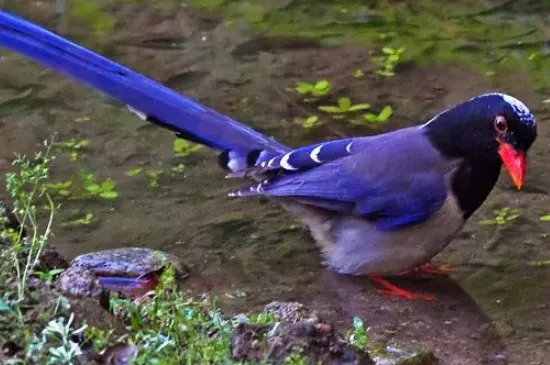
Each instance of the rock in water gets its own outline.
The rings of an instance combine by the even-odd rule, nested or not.
[[[56,279],[56,286],[60,292],[66,295],[77,297],[87,297],[94,298],[99,297],[102,293],[103,289],[93,272],[81,267],[69,267]]]
[[[98,276],[139,277],[156,272],[171,264],[175,269],[178,277],[183,278],[189,276],[189,269],[174,255],[156,250],[145,248],[129,247],[131,248],[122,248],[100,251],[81,255],[77,257],[71,262],[71,266],[76,267],[83,267],[90,270]]]

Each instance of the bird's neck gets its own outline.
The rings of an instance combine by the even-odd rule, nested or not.
[[[497,181],[501,170],[501,163],[494,163],[488,164],[482,161],[464,159],[454,174],[451,183],[453,192],[463,213],[464,219],[468,219],[483,203],[491,192]]]
[[[496,183],[500,173],[502,163],[497,154],[475,138],[462,121],[468,116],[465,110],[447,110],[423,126],[430,142],[446,157],[450,159],[458,159],[462,161],[452,177],[452,190],[457,199],[465,219],[469,218],[482,204],[486,199]]]

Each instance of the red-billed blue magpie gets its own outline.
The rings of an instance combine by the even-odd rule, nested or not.
[[[498,179],[502,164],[506,167],[515,185],[521,189],[525,174],[526,154],[536,137],[535,118],[525,104],[510,95],[491,93],[475,97],[440,113],[424,124],[374,136],[348,138],[292,149],[194,101],[148,78],[22,19],[0,11],[0,44],[99,90],[124,104],[140,118],[176,132],[178,136],[200,143],[220,152],[220,164],[229,171],[228,177],[250,177],[255,182],[229,194],[236,197],[263,196],[274,199],[307,226],[323,252],[327,265],[338,272],[357,275],[368,275],[395,293],[410,298],[432,298],[401,291],[375,275],[398,274],[426,263],[446,246],[485,200]]]

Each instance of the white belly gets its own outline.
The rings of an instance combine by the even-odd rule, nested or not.
[[[387,275],[400,273],[427,262],[444,248],[454,237],[464,224],[461,211],[455,198],[450,195],[440,210],[424,223],[394,231],[381,231],[365,220],[352,216],[339,217],[328,214],[324,211],[287,201],[282,204],[289,212],[298,217],[307,225],[324,254],[326,264],[333,269],[341,273],[358,275],[373,274]]]
[[[334,249],[327,254],[327,263],[338,272],[360,275],[365,274],[396,274],[425,263],[442,250],[454,237],[464,224],[461,211],[454,197],[448,197],[441,209],[425,223],[393,231],[380,231],[367,221],[352,217],[345,217],[332,228],[335,242]]]

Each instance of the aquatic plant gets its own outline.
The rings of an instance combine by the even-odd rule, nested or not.
[[[96,2],[88,0],[58,0],[61,2],[66,2],[66,7],[68,8],[70,15],[74,17],[83,23],[89,25],[97,36],[106,36],[113,30],[115,22],[112,16],[108,13],[99,8]]]
[[[327,79],[323,79],[317,81],[313,83],[301,82],[297,82],[295,87],[295,91],[300,95],[305,96],[310,96],[317,97],[324,96],[328,94],[332,88],[331,84]]]
[[[365,103],[353,104],[352,103],[349,97],[341,97],[337,99],[337,105],[322,105],[318,107],[318,109],[327,113],[334,114],[342,118],[342,114],[355,112],[370,109],[370,104]]]
[[[48,190],[52,193],[62,197],[68,197],[72,194],[70,189],[72,185],[72,180],[64,180],[66,181],[54,182],[50,182],[46,183]]]
[[[372,61],[380,67],[374,71],[376,75],[388,77],[395,75],[395,67],[402,61],[402,57],[404,53],[405,49],[404,47],[395,48],[389,47],[382,47],[382,56],[372,57]]]
[[[372,113],[368,113],[363,116],[363,119],[368,123],[375,124],[379,124],[383,123],[389,119],[393,113],[393,110],[391,106],[387,105],[377,114]]]
[[[503,207],[503,208],[493,211],[495,217],[488,219],[480,220],[479,224],[484,225],[494,225],[498,226],[513,222],[520,216],[518,208],[507,207]]]
[[[320,125],[322,123],[319,117],[315,115],[313,115],[303,118],[300,117],[294,118],[294,122],[300,125],[301,125],[302,128],[306,129],[310,129]]]
[[[180,138],[176,138],[173,143],[173,149],[175,156],[180,157],[184,157],[189,155],[192,153],[197,151],[203,147],[202,145],[192,143],[184,139]]]
[[[89,145],[89,141],[85,139],[80,140],[74,139],[76,138],[72,138],[66,141],[54,142],[54,146],[65,152],[67,152],[71,161],[76,161],[80,156],[82,151]]]
[[[68,227],[86,225],[90,225],[95,221],[94,218],[94,214],[91,212],[87,212],[85,215],[79,218],[70,221],[64,222],[60,225],[63,227]]]
[[[131,177],[139,175],[143,171],[143,167],[139,166],[134,166],[125,172],[126,175]]]
[[[146,174],[150,177],[149,186],[149,187],[154,188],[156,188],[160,186],[159,181],[161,174],[162,176],[163,170],[159,169],[153,169],[151,170],[147,170]]]
[[[185,165],[181,163],[177,165],[172,167],[171,171],[177,174],[180,174],[184,172],[185,170]]]
[[[86,192],[89,197],[98,197],[109,200],[117,198],[118,194],[115,189],[117,183],[112,179],[108,178],[102,182],[98,182],[95,176],[91,173],[87,172],[81,169],[79,173]]]
[[[357,69],[353,72],[352,76],[355,78],[360,78],[364,76],[365,74],[361,69]]]

